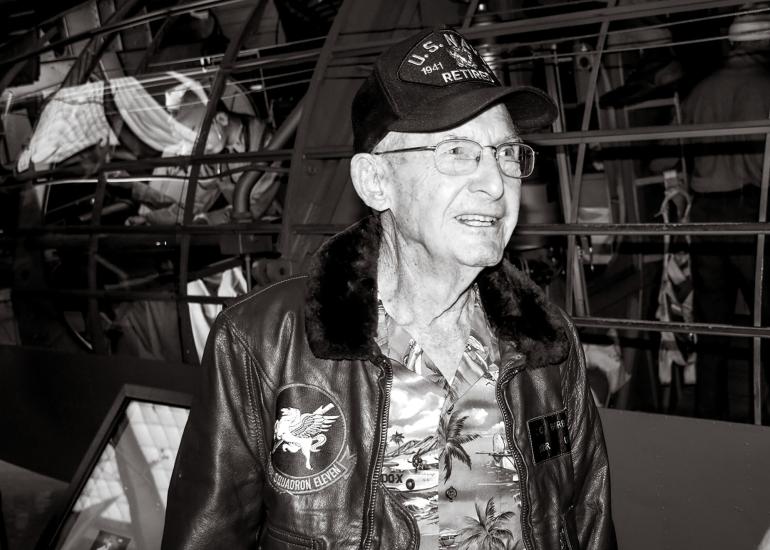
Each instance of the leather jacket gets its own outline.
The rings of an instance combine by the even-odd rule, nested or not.
[[[200,370],[201,383],[182,439],[169,491],[162,549],[295,549],[418,548],[419,537],[415,520],[380,481],[387,432],[392,365],[375,344],[377,324],[376,270],[381,228],[377,218],[369,218],[328,241],[316,255],[309,276],[294,277],[246,296],[220,314],[209,338]],[[503,415],[506,435],[517,465],[522,498],[522,531],[526,550],[608,549],[616,546],[610,510],[609,466],[599,417],[586,383],[584,357],[573,325],[561,311],[547,303],[537,286],[507,262],[483,270],[476,282],[487,317],[500,342],[502,361],[495,392]],[[304,438],[293,437],[302,425]]]

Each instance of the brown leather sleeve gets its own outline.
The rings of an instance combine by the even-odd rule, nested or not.
[[[162,550],[225,548],[232,550],[256,548],[262,513],[262,490],[264,479],[264,447],[261,422],[256,408],[257,388],[255,360],[237,329],[228,320],[225,312],[218,317],[209,337],[200,368],[200,387],[184,432],[171,479],[162,546]]]

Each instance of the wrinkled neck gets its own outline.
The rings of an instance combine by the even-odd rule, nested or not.
[[[382,237],[378,259],[378,270],[377,281],[380,297],[389,312],[399,324],[429,327],[437,322],[448,323],[459,321],[469,302],[471,294],[471,287],[482,268],[458,265],[437,259],[422,245],[407,242],[397,231],[391,219],[384,214],[382,220]]]

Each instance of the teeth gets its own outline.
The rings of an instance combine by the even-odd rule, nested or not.
[[[491,216],[477,215],[470,214],[468,215],[461,215],[457,217],[457,220],[461,222],[469,225],[478,226],[490,226],[495,224],[497,220],[496,218]]]

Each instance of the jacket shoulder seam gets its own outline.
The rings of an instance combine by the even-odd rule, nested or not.
[[[241,297],[237,300],[231,303],[225,310],[238,305],[256,297],[277,286],[299,279],[305,278],[309,277],[305,274],[300,275],[296,275],[273,283],[261,289],[256,292],[247,294]]]

